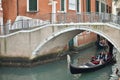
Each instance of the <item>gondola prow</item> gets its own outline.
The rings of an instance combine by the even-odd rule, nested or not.
[[[71,59],[69,54],[68,56],[67,54],[67,57],[68,69],[70,68]]]

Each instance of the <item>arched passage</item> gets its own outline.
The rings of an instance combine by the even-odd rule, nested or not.
[[[33,51],[32,55],[37,55],[35,54],[39,55],[46,54],[50,54],[47,52],[52,51],[55,49],[58,50],[54,47],[58,46],[58,48],[61,47],[63,47],[65,43],[66,43],[71,39],[81,32],[85,30],[92,32],[93,32],[104,37],[105,38],[117,48],[115,43],[113,41],[109,36],[110,35],[106,35],[106,34],[99,31],[93,30],[92,28],[78,27],[70,27],[72,28],[68,28],[56,33],[55,32],[53,36],[52,34],[50,37],[49,36],[47,40],[46,40],[41,44]],[[62,44],[57,44],[57,43],[61,43]],[[48,49],[50,50],[47,50]]]

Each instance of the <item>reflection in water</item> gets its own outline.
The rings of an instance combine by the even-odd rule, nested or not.
[[[72,79],[76,80],[80,78],[82,74],[74,74],[73,76],[75,77]]]
[[[68,69],[67,62],[66,60],[60,60],[62,61],[58,61],[42,65],[36,66],[38,67],[28,68],[20,68],[4,67],[0,67],[0,80],[108,80],[109,78],[109,76],[111,72],[111,66],[108,66],[104,68],[94,72],[82,74],[76,75],[72,75]],[[89,54],[90,56],[95,53],[96,53],[95,47],[90,47],[90,48],[86,50],[80,51],[80,54],[73,56],[71,57],[76,58],[78,58],[79,55],[82,59],[83,56],[85,57],[87,57],[84,59],[88,60]],[[82,56],[81,55],[81,54],[84,55]]]

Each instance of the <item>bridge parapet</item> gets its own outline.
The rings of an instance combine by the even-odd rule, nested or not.
[[[106,23],[75,23],[77,24],[71,23],[67,23],[69,24],[55,24],[47,25],[43,27],[36,28],[28,31],[29,30],[24,31],[20,31],[16,33],[11,34],[2,36],[0,36],[0,40],[1,50],[0,48],[1,55],[6,56],[14,56],[12,57],[19,56],[30,57],[36,55],[43,55],[44,53],[47,54],[46,51],[47,48],[48,52],[50,51],[57,46],[61,47],[59,46],[61,45],[63,47],[64,44],[58,44],[59,43],[66,43],[76,35],[82,31],[85,30],[93,32],[98,34],[104,37],[108,40],[120,51],[120,33],[120,29],[119,29],[112,27],[113,25]],[[11,45],[15,45],[13,46],[11,48]],[[49,47],[49,51],[48,49]]]
[[[112,15],[114,14],[102,13],[94,13],[90,12],[92,13],[82,13],[78,14],[72,13],[63,13],[49,14],[45,14],[42,16],[35,19],[29,19],[16,21],[13,23],[12,24],[9,20],[8,23],[6,25],[2,25],[0,26],[1,28],[0,30],[1,34],[5,35],[11,33],[16,32],[22,30],[29,30],[37,27],[41,27],[45,25],[55,24],[59,24],[74,23],[111,23],[115,25],[115,26],[120,28],[120,16]],[[53,18],[54,16],[54,20]]]
[[[120,40],[119,42],[120,36],[119,37],[120,33],[120,29],[118,29],[111,26],[114,26],[107,23],[96,23],[98,24],[93,23],[89,23],[85,24],[75,24],[77,25],[71,24],[63,24],[65,25],[61,24],[61,26],[66,26],[64,25],[68,26],[60,31],[57,31],[56,35],[54,31],[54,36],[52,36],[46,41],[41,44],[33,51],[33,55],[40,54],[42,53],[43,50],[44,53],[44,47],[45,47],[47,42],[48,42],[53,38],[57,36],[59,34],[61,34],[65,32],[66,31],[73,30],[77,30],[75,31],[80,30],[85,30],[93,32],[98,34],[104,37],[114,45],[116,49],[117,48],[120,52]],[[55,28],[56,27],[59,26],[58,29],[60,26],[60,24],[56,24]],[[40,50],[42,49],[42,51]],[[73,33],[74,35],[74,32]]]

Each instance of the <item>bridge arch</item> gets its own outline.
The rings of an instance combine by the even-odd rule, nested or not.
[[[45,40],[43,40],[45,41],[41,43],[43,44],[39,44],[36,49],[32,52],[32,55],[39,55],[43,52],[45,51],[46,52],[45,50],[48,48],[49,48],[52,46],[47,47],[49,46],[47,45],[53,45],[49,43],[54,43],[53,41],[57,41],[58,39],[63,38],[61,39],[66,40],[66,43],[71,39],[77,35],[78,34],[82,32],[83,31],[88,31],[93,32],[100,35],[101,36],[103,36],[105,38],[114,45],[115,48],[117,48],[117,46],[113,39],[103,32],[96,30],[92,29],[94,28],[89,28],[77,26],[71,26],[73,27],[69,27],[65,29],[58,32],[54,33]],[[70,35],[72,36],[66,36],[66,37],[62,35],[67,35],[65,34]],[[55,42],[55,44],[56,43],[58,42]]]

